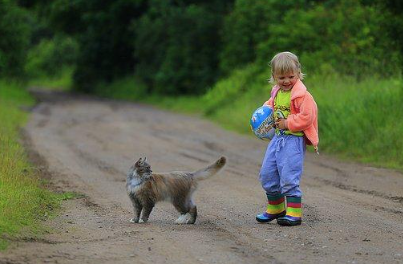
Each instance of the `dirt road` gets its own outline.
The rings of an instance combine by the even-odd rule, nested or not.
[[[393,171],[338,161],[325,155],[307,154],[302,184],[304,208],[304,223],[298,227],[280,227],[276,223],[260,224],[255,223],[255,214],[265,209],[265,196],[258,182],[258,173],[267,143],[251,137],[242,136],[226,131],[207,121],[194,117],[161,111],[150,106],[54,94],[41,93],[42,101],[33,111],[30,121],[25,130],[29,147],[38,153],[42,164],[51,173],[51,181],[58,190],[79,192],[85,197],[63,202],[63,214],[47,223],[53,230],[41,240],[21,241],[6,252],[0,253],[0,263],[213,263],[403,263],[403,175]],[[170,204],[158,204],[151,215],[149,224],[133,224],[128,222],[132,215],[131,204],[125,191],[125,175],[132,163],[140,157],[147,156],[155,172],[175,170],[196,170],[214,161],[222,155],[228,157],[228,163],[223,172],[206,181],[201,182],[195,196],[199,217],[195,225],[175,225],[174,220],[179,216]]]

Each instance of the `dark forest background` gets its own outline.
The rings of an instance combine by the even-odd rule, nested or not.
[[[237,69],[254,62],[266,64],[276,52],[288,50],[298,54],[307,72],[335,72],[360,78],[370,75],[387,76],[394,75],[401,71],[403,47],[403,3],[397,0],[253,0],[206,0],[202,1],[182,0],[57,0],[53,1],[39,0],[22,0],[18,1],[0,0],[0,77],[30,78],[42,75],[56,75],[65,67],[74,67],[73,80],[75,90],[91,93],[99,83],[107,83],[126,76],[134,76],[144,83],[148,92],[174,95],[183,94],[202,94],[215,83]]]

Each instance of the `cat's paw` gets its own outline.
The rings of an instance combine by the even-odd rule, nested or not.
[[[179,216],[179,218],[174,222],[177,224],[187,224],[191,217],[189,213],[185,214],[183,214]]]
[[[139,219],[133,218],[131,220],[130,218],[130,223],[139,223]]]

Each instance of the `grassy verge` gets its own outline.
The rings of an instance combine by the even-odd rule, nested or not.
[[[351,79],[333,77],[323,80],[319,77],[314,77],[308,82],[313,88],[313,93],[317,99],[320,110],[320,123],[324,149],[329,152],[337,154],[342,157],[381,166],[399,169],[403,169],[403,136],[403,123],[399,121],[403,119],[403,78],[378,79],[374,78],[367,78],[359,82]]]
[[[358,81],[352,78],[344,77],[331,74],[320,74],[306,77],[305,83],[317,102],[319,110],[320,148],[324,152],[334,154],[341,158],[363,162],[390,168],[403,169],[403,142],[403,123],[399,121],[403,119],[403,81],[400,77],[385,79],[371,77]],[[203,115],[228,129],[252,136],[249,126],[249,119],[252,112],[270,97],[271,85],[266,82],[269,76],[268,68],[265,72],[253,65],[249,65],[243,69],[234,72],[231,76],[216,83],[203,97],[166,97],[154,95],[145,95],[145,87],[141,85],[133,78],[129,78],[101,87],[98,91],[98,95],[120,99],[131,100],[154,104],[159,107],[176,111]]]
[[[0,80],[0,150],[0,230],[0,250],[4,250],[9,243],[9,239],[14,239],[19,237],[34,236],[42,230],[40,221],[50,216],[54,209],[58,207],[60,199],[64,199],[63,196],[56,195],[45,189],[35,169],[27,160],[27,156],[20,142],[19,135],[19,128],[24,125],[27,119],[27,113],[23,112],[19,107],[32,105],[34,101],[20,85]]]
[[[96,87],[95,94],[99,96],[104,97],[121,100],[141,102],[153,105],[160,108],[168,109],[172,111],[193,114],[203,113],[202,102],[199,97],[189,96],[172,97],[153,94],[150,95],[147,91],[147,87],[143,84],[133,77],[128,77],[109,84],[102,84]]]
[[[332,153],[343,159],[353,160],[380,166],[399,169],[403,169],[403,158],[399,153],[403,153],[403,123],[399,121],[403,119],[403,81],[400,77],[385,79],[369,77],[360,81],[351,78],[331,75],[307,75],[305,83],[309,90],[314,96],[319,108],[320,149],[328,153]],[[214,120],[228,128],[244,133],[250,133],[248,123],[251,113],[269,97],[271,86],[264,81],[268,78],[268,73],[256,71],[252,65],[217,83],[210,92],[205,95],[204,100],[208,100],[204,113]]]
[[[65,67],[60,72],[60,73],[52,77],[44,76],[40,77],[38,76],[34,78],[31,79],[28,84],[29,87],[40,87],[45,89],[49,89],[61,91],[66,91],[72,88],[72,76],[74,69],[75,68],[69,67],[71,68]]]

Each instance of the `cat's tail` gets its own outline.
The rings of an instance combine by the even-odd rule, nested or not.
[[[213,164],[205,168],[199,170],[193,173],[192,174],[194,179],[199,180],[203,180],[208,178],[214,175],[220,171],[225,165],[226,163],[226,158],[224,157],[222,157],[219,159]]]

